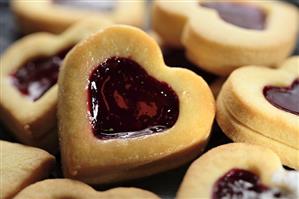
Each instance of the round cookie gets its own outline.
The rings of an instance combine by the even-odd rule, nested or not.
[[[116,22],[138,26],[143,26],[144,20],[145,4],[145,0],[131,1],[113,0],[109,1],[105,1],[63,0],[45,0],[33,1],[11,0],[11,8],[14,13],[19,24],[23,32],[27,33],[39,31],[45,31],[55,33],[61,33],[70,26],[78,21],[89,17],[100,20],[105,19],[111,20]]]
[[[125,199],[137,198],[152,199],[158,199],[160,198],[151,192],[136,188],[117,188],[111,189],[107,191],[98,192],[91,187],[81,182],[73,180],[67,179],[49,179],[42,181],[38,182],[27,187],[18,194],[15,199],[57,199],[65,198],[72,199],[116,199],[120,198]]]
[[[204,148],[209,136],[215,112],[214,101],[211,91],[203,79],[187,69],[167,67],[164,63],[161,51],[155,41],[145,33],[137,28],[119,25],[109,27],[85,40],[74,48],[65,61],[59,77],[59,101],[58,105],[59,131],[63,170],[66,177],[77,179],[92,184],[102,184],[143,177],[177,167],[195,158]]]
[[[112,23],[106,20],[90,19],[86,19],[71,27],[63,33],[59,35],[55,35],[48,33],[37,33],[26,36],[12,44],[1,56],[1,72],[0,76],[1,80],[0,84],[2,92],[6,95],[0,95],[0,117],[3,122],[18,140],[23,143],[44,148],[53,152],[57,149],[58,144],[57,133],[56,109],[57,101],[57,91],[58,87],[56,83],[58,78],[59,68],[65,56],[71,49],[75,45],[82,39],[106,26]]]
[[[229,198],[286,198],[293,199],[298,198],[299,194],[298,183],[299,177],[299,173],[295,171],[288,171],[284,170],[278,156],[269,149],[255,145],[253,145],[242,143],[233,143],[216,147],[204,154],[190,165],[177,194],[177,199],[192,198],[210,198],[214,199]]]
[[[290,59],[278,69],[263,68],[254,66],[250,66],[238,69],[233,72],[223,86],[221,91],[217,99],[217,122],[226,135],[236,142],[245,142],[263,145],[270,148],[278,154],[284,164],[290,167],[299,169],[299,150],[298,146],[299,134],[298,124],[299,120],[298,112],[299,114],[298,99],[299,93],[298,89],[299,65],[299,57],[295,57]]]

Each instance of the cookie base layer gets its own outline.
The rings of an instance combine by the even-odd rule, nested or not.
[[[296,149],[291,147],[269,138],[264,136],[257,132],[245,126],[238,121],[226,110],[225,106],[220,98],[217,101],[217,109],[218,107],[216,118],[219,125],[225,134],[235,142],[243,142],[251,144],[255,144],[263,146],[271,149],[278,154],[282,161],[284,165],[288,166],[292,168],[299,169],[299,151]]]

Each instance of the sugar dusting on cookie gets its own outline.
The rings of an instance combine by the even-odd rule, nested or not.
[[[288,197],[287,198],[293,199],[298,199],[299,197],[299,172],[297,171],[288,171],[284,169],[280,169],[279,171],[275,172],[272,178],[272,181],[274,185],[282,189],[285,191]]]

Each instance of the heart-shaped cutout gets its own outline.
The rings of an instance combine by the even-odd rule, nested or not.
[[[214,1],[201,0],[197,1],[179,1],[175,2],[167,1],[155,1],[154,5],[152,22],[153,28],[167,45],[180,48],[184,47],[186,51],[186,55],[191,62],[202,69],[217,75],[223,76],[227,76],[234,70],[245,65],[257,65],[272,66],[280,63],[291,54],[295,45],[299,19],[296,7],[283,2],[269,1]],[[287,30],[281,25],[286,23],[292,28]]]
[[[88,87],[89,97],[89,112],[94,133],[99,139],[120,138],[130,138],[160,132],[172,127],[177,120],[179,111],[179,105],[178,98],[174,91],[164,82],[160,82],[148,75],[146,71],[136,62],[127,58],[113,57],[108,59],[97,67],[91,74]]]
[[[221,128],[233,141],[240,142],[245,142],[262,145],[270,148],[277,153],[286,165],[293,168],[299,168],[299,154],[298,141],[299,137],[298,118],[296,111],[298,108],[299,100],[297,92],[298,88],[299,66],[299,56],[291,58],[279,69],[273,69],[254,66],[250,66],[238,69],[231,74],[225,83],[217,99],[218,114],[217,115],[217,121]]]
[[[244,4],[240,3],[226,2],[203,2],[199,5],[201,6],[212,9],[216,10],[221,18],[222,19],[227,22],[240,27],[248,29],[262,30],[265,28],[266,14],[263,10],[258,7],[249,4],[249,5]]]
[[[151,192],[136,188],[115,188],[105,191],[96,191],[91,187],[81,182],[73,180],[67,179],[49,179],[47,180],[41,181],[31,185],[22,190],[15,198],[16,199],[63,199],[61,198],[76,199],[109,199],[113,198],[118,199],[145,198],[143,199],[158,199],[160,198]]]
[[[294,199],[299,197],[299,191],[298,187],[299,173],[295,171],[286,171],[282,166],[278,156],[269,149],[255,145],[253,145],[242,143],[235,143],[231,144],[223,145],[212,149],[193,162],[187,172],[179,189],[177,197],[178,199],[189,198],[210,198],[214,199],[233,198],[285,198]]]
[[[63,33],[59,35],[55,35],[47,33],[38,33],[26,36],[12,44],[1,56],[1,68],[0,79],[1,77],[0,87],[6,95],[0,95],[0,116],[1,120],[20,142],[25,144],[43,148],[54,153],[58,148],[56,111],[57,103],[57,92],[58,88],[57,83],[59,69],[62,64],[64,58],[74,45],[82,39],[106,26],[112,23],[106,20],[90,19],[86,19],[71,27]]]
[[[78,179],[93,184],[109,183],[151,175],[180,165],[192,159],[202,151],[207,141],[213,120],[214,114],[214,101],[210,90],[204,80],[189,70],[178,68],[170,68],[165,66],[161,52],[155,41],[149,36],[140,30],[129,26],[112,26],[92,36],[74,48],[65,61],[59,77],[59,101],[58,105],[62,163],[65,177]]]
[[[294,114],[299,115],[299,79],[296,79],[292,84],[291,86],[287,87],[286,87],[266,86],[264,89],[264,93],[265,97],[270,103],[279,108],[283,110],[285,110]]]

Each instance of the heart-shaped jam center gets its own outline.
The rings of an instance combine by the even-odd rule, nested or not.
[[[264,87],[263,92],[264,95],[267,100],[274,106],[282,110],[292,113],[296,115],[299,115],[299,79],[297,79],[288,87],[282,87],[268,86]]]
[[[261,183],[259,177],[253,173],[249,171],[243,169],[239,169],[235,168],[228,171],[225,175],[218,179],[216,183],[214,184],[212,198],[215,199],[239,199],[248,198],[252,199],[265,198],[280,198],[284,196],[279,190],[275,189],[271,189]],[[268,197],[261,197],[266,196]]]
[[[88,102],[90,119],[93,131],[96,137],[100,139],[125,138],[129,138],[146,135],[163,131],[173,126],[178,118],[179,108],[179,101],[177,95],[169,85],[164,82],[161,82],[150,76],[147,73],[138,63],[128,58],[117,57],[113,57],[108,59],[95,68],[90,75],[88,89]]]
[[[200,3],[201,6],[206,8],[215,9],[218,13],[220,17],[220,18],[229,23],[243,28],[250,29],[258,30],[262,30],[265,28],[266,14],[262,9],[252,5],[247,5],[239,3],[227,2],[203,2],[205,3]]]
[[[99,11],[111,11],[114,9],[117,2],[116,0],[111,0],[107,1],[101,0],[95,0],[91,1],[85,0],[52,0],[54,4],[60,5],[63,6],[70,7],[78,9],[90,10]]]
[[[24,63],[22,66],[17,69],[14,73],[10,74],[10,79],[12,80],[12,84],[24,95],[33,101],[37,100],[49,89],[55,84],[57,83],[58,75],[60,66],[65,56],[69,51],[72,47],[64,49],[52,56],[41,56],[32,58]]]

